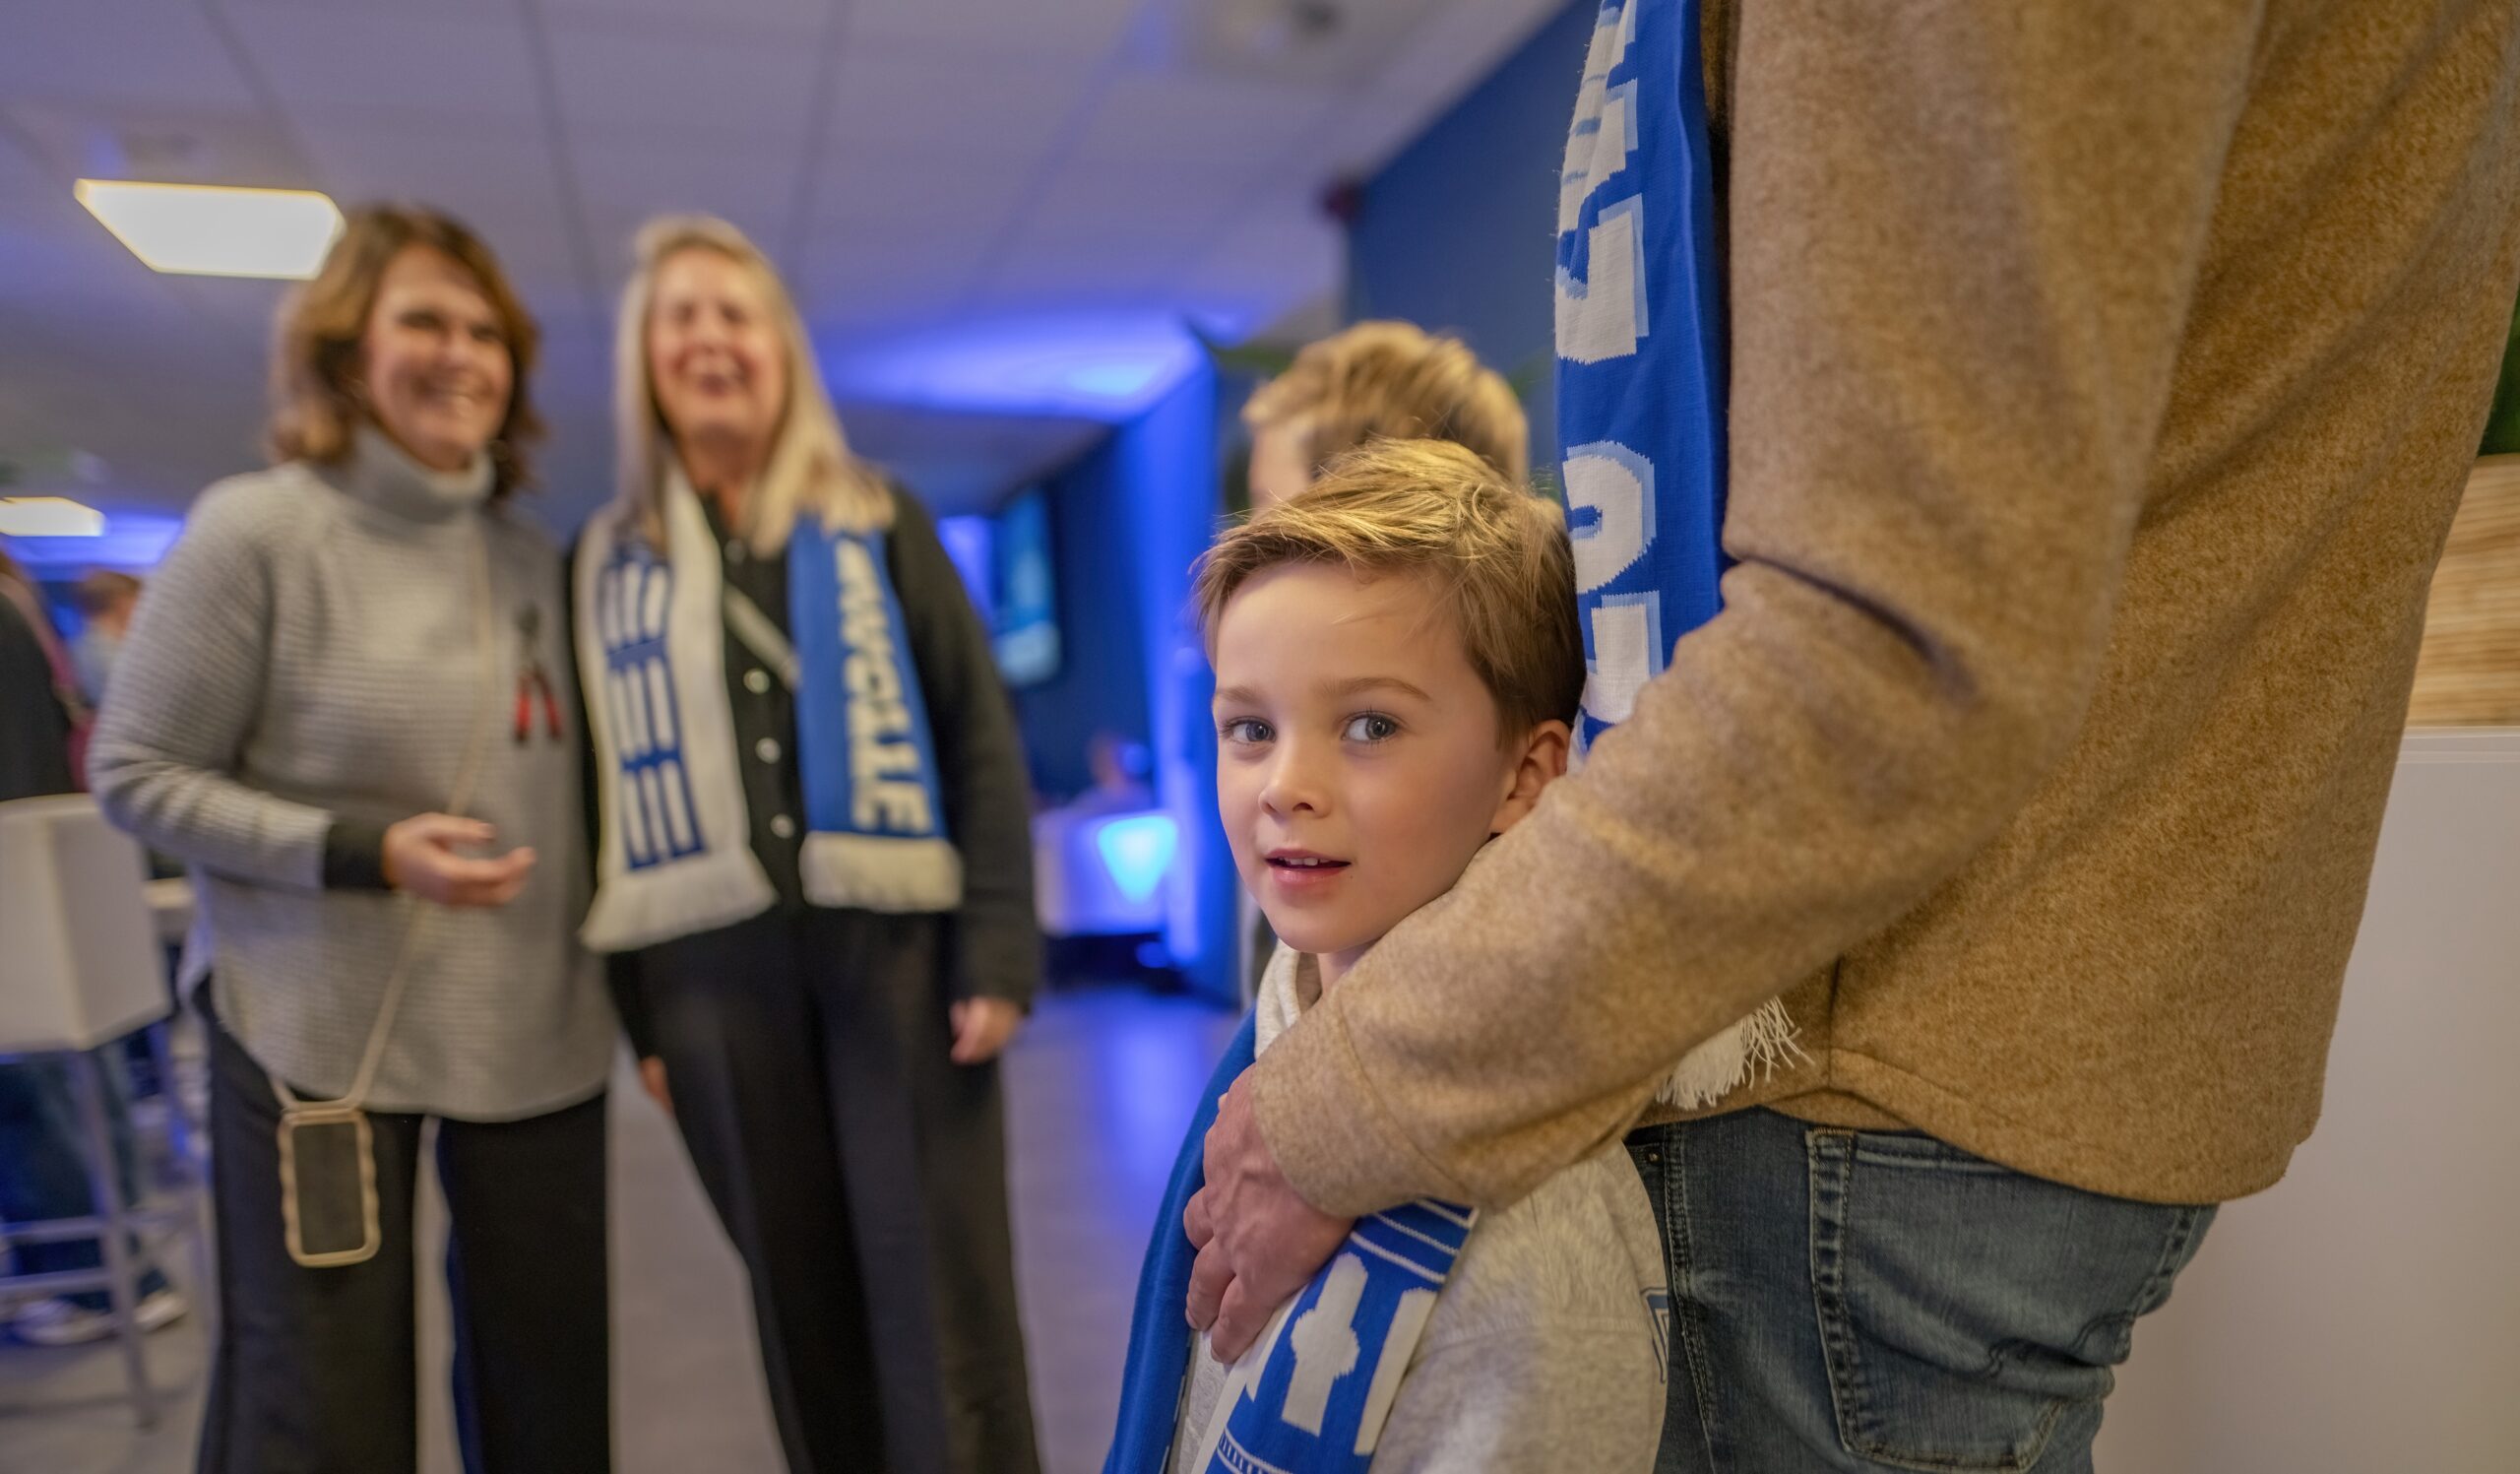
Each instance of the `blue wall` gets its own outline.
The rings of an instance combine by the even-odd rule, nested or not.
[[[1118,474],[1124,428],[1046,483],[1061,650],[1061,665],[1055,679],[1015,693],[1016,706],[1035,782],[1046,799],[1062,801],[1089,787],[1088,745],[1095,734],[1105,730],[1144,743],[1148,737],[1144,647],[1139,637],[1137,609],[1133,598],[1135,527]]]
[[[1218,520],[1218,385],[1204,366],[1047,485],[1058,569],[1064,668],[1057,680],[1019,695],[1018,707],[1037,780],[1060,798],[1086,786],[1086,744],[1102,729],[1145,740],[1153,754],[1157,797],[1179,827],[1180,845],[1166,895],[1166,946],[1196,988],[1229,999],[1235,991],[1234,875],[1217,816],[1210,699],[1214,682],[1188,609],[1191,565],[1209,545]]]
[[[1599,0],[1574,0],[1480,85],[1366,183],[1360,212],[1351,225],[1351,315],[1401,318],[1459,335],[1486,363],[1517,379],[1533,421],[1535,468],[1555,464],[1552,335],[1556,184]]]

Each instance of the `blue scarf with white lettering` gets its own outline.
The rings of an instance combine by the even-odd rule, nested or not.
[[[767,910],[777,897],[752,851],[742,764],[779,759],[775,751],[737,752],[724,667],[729,620],[748,644],[782,639],[779,630],[742,634],[744,606],[724,587],[718,546],[694,494],[677,474],[668,479],[661,510],[667,546],[661,554],[612,508],[593,518],[579,542],[573,578],[577,652],[598,780],[598,889],[581,935],[595,951],[627,950],[728,925]],[[805,900],[816,906],[891,912],[950,912],[961,902],[961,861],[947,832],[927,713],[880,531],[828,530],[812,517],[800,518],[788,545],[789,660],[756,648],[752,657],[793,684],[806,833],[799,855]]]
[[[950,910],[960,899],[960,860],[946,836],[932,735],[897,594],[891,584],[884,533],[828,530],[805,518],[792,534],[788,550],[790,626],[802,676],[795,695],[807,827],[801,865],[807,898],[817,905],[887,910]]]
[[[1579,755],[1633,712],[1640,690],[1665,669],[1675,642],[1719,612],[1726,467],[1724,296],[1696,0],[1604,0],[1592,39],[1560,178],[1555,304],[1559,444],[1588,671],[1578,734]],[[1774,998],[1685,1056],[1662,1084],[1658,1098],[1684,1109],[1704,1109],[1796,1051],[1793,1019]]]

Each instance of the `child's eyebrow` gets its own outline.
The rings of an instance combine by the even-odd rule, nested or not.
[[[1247,687],[1238,685],[1219,688],[1212,697],[1212,705],[1220,707],[1227,706],[1244,706],[1256,704],[1258,700],[1257,692]]]
[[[1348,678],[1328,684],[1324,688],[1327,693],[1336,698],[1349,698],[1379,690],[1396,691],[1429,703],[1433,699],[1420,687],[1401,677],[1390,675],[1366,675]]]

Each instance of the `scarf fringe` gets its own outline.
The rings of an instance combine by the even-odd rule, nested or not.
[[[1798,1045],[1796,1028],[1781,998],[1771,998],[1748,1016],[1690,1051],[1663,1081],[1655,1100],[1688,1112],[1714,1107],[1727,1095],[1755,1079],[1764,1080],[1789,1061],[1809,1057]]]
[[[816,831],[805,838],[800,857],[801,877],[807,900],[818,907],[861,909],[885,913],[934,913],[958,910],[963,897],[963,875],[959,853],[949,840],[938,838],[911,838]]]

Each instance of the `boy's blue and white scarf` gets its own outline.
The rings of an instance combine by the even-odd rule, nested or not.
[[[1464,1247],[1478,1215],[1466,1206],[1424,1199],[1361,1219],[1332,1258],[1295,1297],[1278,1309],[1259,1339],[1231,1368],[1204,1428],[1176,1429],[1196,1342],[1181,1319],[1195,1255],[1180,1225],[1189,1200],[1203,1185],[1204,1141],[1225,1093],[1257,1057],[1262,1012],[1271,1010],[1270,1037],[1284,1028],[1295,954],[1281,947],[1272,962],[1259,1005],[1238,1031],[1209,1081],[1174,1165],[1139,1279],[1117,1427],[1104,1474],[1160,1474],[1169,1466],[1175,1433],[1198,1440],[1196,1465],[1205,1474],[1360,1474],[1367,1468],[1435,1300]]]
[[[597,893],[580,935],[597,952],[627,950],[731,924],[769,908],[777,895],[754,855],[724,672],[726,599],[715,541],[694,492],[676,472],[663,489],[663,555],[609,507],[591,521],[580,541],[573,576],[577,650],[601,805]],[[962,901],[961,860],[946,832],[927,714],[879,532],[829,531],[811,516],[800,518],[787,548],[799,761],[808,829],[799,860],[806,899],[816,906],[893,912],[950,912]]]
[[[1560,179],[1555,302],[1559,442],[1588,668],[1578,753],[1630,715],[1643,685],[1665,669],[1674,642],[1720,609],[1726,450],[1724,301],[1696,1],[1605,0],[1592,40]],[[1663,1085],[1661,1098],[1683,1108],[1706,1107],[1795,1050],[1793,1023],[1779,1000],[1774,1000],[1686,1056]]]

